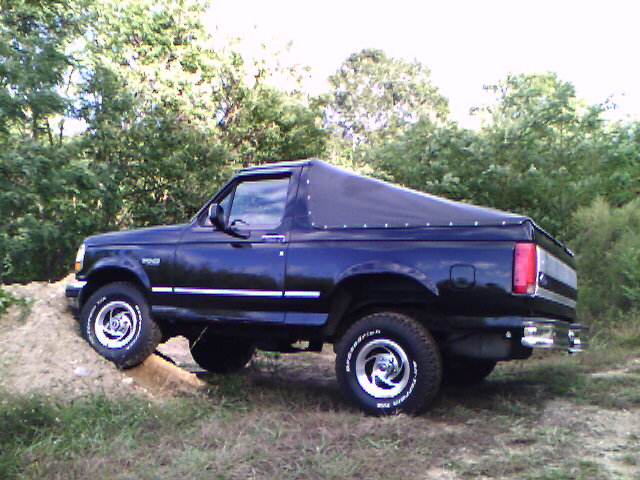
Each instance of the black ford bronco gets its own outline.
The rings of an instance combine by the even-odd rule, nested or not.
[[[159,343],[179,334],[188,338],[194,359],[204,369],[222,374],[245,367],[256,349],[279,352],[320,351],[324,343],[334,344],[337,380],[345,395],[366,413],[416,412],[434,399],[442,380],[471,384],[489,375],[498,361],[528,358],[534,348],[553,348],[579,353],[585,346],[585,328],[576,323],[577,282],[573,254],[524,216],[452,201],[406,189],[339,169],[317,159],[244,168],[187,223],[91,236],[81,245],[76,260],[76,281],[65,291],[80,319],[82,333],[95,350],[122,368],[134,366],[153,353]]]

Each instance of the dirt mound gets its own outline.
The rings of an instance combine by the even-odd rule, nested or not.
[[[59,282],[51,284],[37,282],[25,285],[11,285],[2,287],[14,296],[25,300],[25,305],[13,305],[0,319],[0,388],[19,394],[35,392],[49,396],[72,399],[92,394],[102,393],[109,397],[134,394],[161,397],[192,391],[202,383],[196,376],[157,356],[153,355],[138,367],[124,371],[118,370],[113,364],[97,354],[80,336],[77,323],[68,309],[64,293],[65,286],[73,279],[69,276]],[[181,352],[184,358],[185,343],[173,339],[170,345],[165,347],[167,351]]]

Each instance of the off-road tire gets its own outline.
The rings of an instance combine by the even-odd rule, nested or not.
[[[367,414],[378,415],[403,413],[412,414],[416,413],[430,404],[439,390],[442,374],[442,364],[438,346],[426,328],[408,316],[391,312],[373,314],[361,319],[351,326],[342,337],[336,350],[336,374],[339,385],[344,395],[355,405]]]
[[[127,282],[114,282],[99,288],[88,300],[84,305],[80,314],[80,324],[81,334],[98,353],[112,362],[121,369],[133,367],[141,363],[156,350],[162,335],[160,329],[151,317],[148,303],[144,295],[134,284]]]
[[[190,341],[190,350],[193,357],[200,367],[210,372],[220,374],[226,374],[235,372],[240,370],[248,364],[255,352],[255,348],[251,341],[239,338],[232,337],[208,335]]]
[[[474,359],[469,359],[457,357],[445,359],[443,366],[443,383],[449,385],[457,385],[462,386],[467,385],[471,385],[479,383],[492,373],[498,362],[494,360]]]

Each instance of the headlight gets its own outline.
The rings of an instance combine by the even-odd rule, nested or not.
[[[75,261],[74,268],[75,272],[77,272],[81,270],[82,269],[85,253],[86,248],[84,242],[80,247],[77,253]]]

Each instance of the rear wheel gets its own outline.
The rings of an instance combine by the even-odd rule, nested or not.
[[[210,372],[222,374],[231,373],[239,370],[246,366],[255,353],[255,349],[251,341],[234,337],[218,336],[204,336],[194,340],[190,340],[190,350],[193,357],[200,367]]]
[[[471,385],[482,381],[493,372],[497,364],[496,360],[472,359],[453,357],[444,362],[443,369],[443,382],[449,385]]]
[[[151,318],[148,304],[144,295],[135,285],[127,282],[115,282],[104,286],[97,290],[86,302],[81,312],[81,332],[83,336],[94,349],[103,356],[114,363],[120,368],[128,368],[138,365],[154,352],[161,338],[161,333],[159,327]]]
[[[437,393],[440,385],[442,368],[439,350],[431,335],[423,326],[409,317],[395,313],[380,313],[365,317],[354,324],[343,336],[337,349],[336,362],[336,375],[341,388],[346,397],[366,413],[377,415],[403,413],[415,413],[430,403]]]

